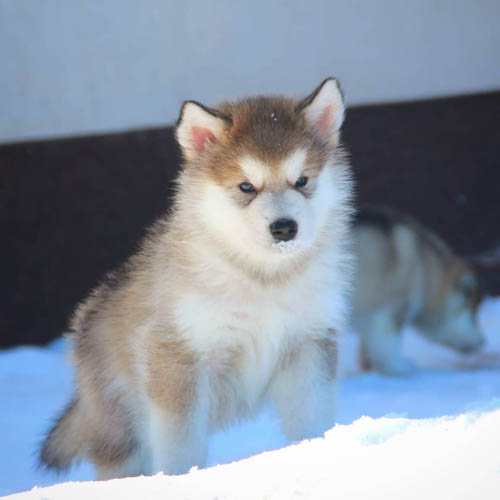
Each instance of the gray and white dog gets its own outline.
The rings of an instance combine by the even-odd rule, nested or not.
[[[482,296],[476,275],[464,259],[458,258],[437,234],[410,217],[384,208],[368,207],[359,211],[356,218],[353,235],[358,263],[355,275],[352,317],[353,328],[360,334],[362,363],[365,369],[373,369],[389,375],[407,375],[413,371],[413,365],[401,356],[401,329],[408,324],[415,326],[421,334],[430,340],[464,353],[475,351],[483,345],[483,338],[477,323],[476,312]]]

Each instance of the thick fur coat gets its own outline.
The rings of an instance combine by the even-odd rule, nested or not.
[[[336,332],[344,326],[350,278],[349,222],[352,178],[338,136],[345,111],[338,81],[328,78],[305,100],[259,97],[208,108],[190,100],[183,105],[176,129],[185,162],[179,176],[172,209],[148,233],[139,252],[102,282],[78,308],[71,322],[76,383],[74,397],[48,435],[41,449],[41,463],[61,471],[77,458],[94,462],[100,479],[159,472],[178,474],[205,463],[209,433],[258,411],[263,401],[270,400],[281,418],[286,435],[293,440],[319,435],[334,424],[334,386],[336,366]]]

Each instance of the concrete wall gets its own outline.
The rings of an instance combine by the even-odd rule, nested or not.
[[[500,2],[496,0],[256,0],[252,1],[218,0],[0,0],[0,141],[95,132],[164,124],[174,121],[182,100],[192,98],[209,103],[219,98],[266,92],[307,93],[327,75],[340,76],[349,104],[402,100],[480,91],[500,88]]]

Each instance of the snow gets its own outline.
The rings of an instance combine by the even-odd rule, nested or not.
[[[283,253],[287,253],[295,251],[299,246],[296,240],[290,240],[288,241],[281,241],[277,243],[273,243],[272,248],[277,252]]]
[[[0,392],[3,404],[0,414],[0,496],[38,487],[9,499],[147,498],[170,497],[177,498],[397,498],[467,498],[500,499],[500,299],[487,299],[481,308],[479,318],[488,343],[481,353],[466,357],[432,344],[408,330],[404,338],[404,349],[408,357],[421,368],[413,377],[397,379],[359,372],[357,365],[357,337],[347,333],[341,340],[340,379],[337,390],[338,424],[321,438],[300,443],[288,443],[272,410],[266,407],[255,420],[240,423],[212,437],[207,468],[176,477],[163,475],[98,482],[92,482],[93,472],[90,464],[83,464],[58,478],[35,468],[35,450],[55,413],[65,404],[71,392],[71,370],[65,355],[65,341],[57,341],[47,348],[21,347],[0,353]]]
[[[272,244],[273,250],[277,253],[282,253],[282,254],[295,252],[297,249],[306,248],[310,245],[305,242],[300,240],[294,239],[295,240],[281,241]]]

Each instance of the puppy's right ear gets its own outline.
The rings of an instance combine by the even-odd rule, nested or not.
[[[176,136],[185,157],[189,161],[195,160],[201,156],[211,144],[215,144],[221,140],[227,129],[231,126],[232,122],[230,117],[193,101],[186,101],[182,106],[177,124],[176,132]]]

